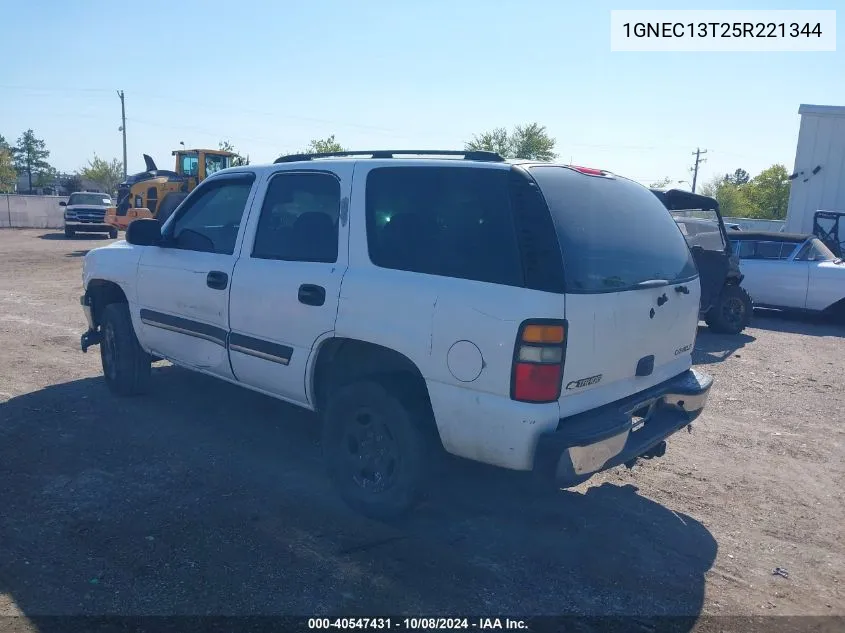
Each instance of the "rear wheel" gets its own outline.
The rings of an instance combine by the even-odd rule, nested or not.
[[[724,286],[717,300],[708,312],[705,320],[710,329],[717,333],[738,334],[749,324],[753,309],[751,298],[745,290],[739,285],[732,284]]]
[[[322,440],[324,459],[331,479],[346,503],[358,512],[378,520],[396,519],[409,511],[417,500],[425,477],[431,443],[423,423],[424,410],[400,398],[401,389],[390,389],[388,384],[367,380],[347,384],[329,396],[324,413],[323,436]]]
[[[101,358],[105,380],[109,389],[117,395],[126,396],[144,393],[148,387],[151,375],[151,358],[140,346],[134,331],[127,303],[113,303],[105,306],[102,318],[102,340],[100,344]]]

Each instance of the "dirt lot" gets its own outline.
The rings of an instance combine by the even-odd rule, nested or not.
[[[664,458],[602,475],[576,490],[542,493],[520,476],[458,461],[449,466],[448,486],[435,493],[413,517],[394,527],[371,522],[348,511],[331,490],[321,469],[316,419],[292,406],[164,364],[155,370],[156,393],[136,400],[111,398],[101,378],[98,348],[83,356],[78,347],[84,321],[79,304],[82,255],[107,241],[99,238],[67,240],[56,231],[0,230],[0,479],[0,614],[354,614],[527,615],[532,614],[845,615],[845,476],[845,327],[760,314],[745,335],[724,338],[700,329],[694,359],[717,379],[708,409],[690,433],[675,435]],[[777,566],[788,570],[788,578],[772,574]],[[710,628],[702,617],[696,629]]]

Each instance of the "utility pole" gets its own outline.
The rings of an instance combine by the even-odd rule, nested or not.
[[[126,122],[125,113],[124,92],[120,89],[117,93],[121,102],[121,112],[122,124],[120,128],[122,133],[123,147],[123,175],[125,180],[127,176],[127,157],[126,134]]]
[[[693,169],[693,176],[691,188],[692,188],[692,193],[695,193],[696,189],[697,176],[700,163],[706,162],[706,159],[701,158],[701,155],[707,153],[707,150],[702,150],[698,147],[695,152],[691,152],[695,157],[695,163]]]

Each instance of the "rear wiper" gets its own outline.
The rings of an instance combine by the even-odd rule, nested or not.
[[[640,288],[654,288],[661,287],[669,285],[669,281],[662,279],[653,279],[649,280],[645,280],[635,285]]]

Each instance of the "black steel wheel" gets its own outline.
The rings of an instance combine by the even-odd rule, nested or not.
[[[323,453],[329,475],[344,500],[354,509],[369,517],[381,520],[391,520],[405,514],[415,503],[423,481],[429,445],[417,412],[402,401],[399,395],[380,382],[363,381],[346,385],[330,395],[324,412]]]
[[[714,332],[730,334],[739,334],[750,322],[753,311],[753,306],[750,296],[740,285],[731,284],[724,287],[717,300],[708,312],[706,319],[706,323]]]

